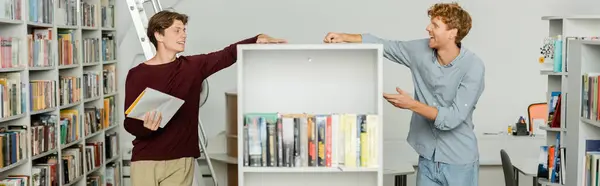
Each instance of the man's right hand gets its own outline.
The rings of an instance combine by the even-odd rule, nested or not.
[[[346,42],[353,43],[362,42],[362,36],[359,34],[355,34],[339,33],[331,32],[327,34],[324,39],[323,42],[328,43],[341,43]]]
[[[153,131],[156,131],[160,125],[160,124],[162,120],[162,114],[156,111],[152,111],[145,114],[144,119],[144,127],[145,127]]]

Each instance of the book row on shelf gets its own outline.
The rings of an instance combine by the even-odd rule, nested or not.
[[[0,6],[0,19],[18,20],[22,20],[22,12],[23,3],[27,3],[29,11],[29,21],[36,23],[44,23],[49,24],[53,22],[53,16],[57,25],[71,26],[76,25],[77,21],[76,17],[77,7],[77,2],[73,0],[4,0],[0,0],[0,4],[4,6]],[[100,10],[100,25],[105,28],[112,28],[114,25],[115,2],[111,0],[99,0]],[[96,17],[98,9],[96,4],[94,4],[84,1],[83,0],[80,7],[81,11],[82,26],[91,27],[97,26]],[[54,3],[57,3],[56,9],[54,9]]]
[[[598,86],[600,82],[599,79],[600,73],[584,73],[582,76],[582,93],[581,108],[582,112],[581,113],[581,117],[587,119],[594,121],[599,121],[600,110],[597,104],[600,102],[599,95],[600,97]]]
[[[2,118],[21,114],[26,112],[25,109],[25,104],[26,92],[24,91],[25,85],[21,81],[21,73],[4,73],[0,75],[0,97],[3,99],[0,99],[0,109],[1,113],[0,118]]]
[[[57,0],[57,9],[54,13],[56,20],[61,20],[60,25],[76,25],[77,21],[75,17],[76,17],[77,7],[76,8],[77,2],[72,0]],[[81,13],[80,17],[81,17],[82,26],[91,27],[97,26],[95,20],[97,20],[96,15],[98,9],[96,5],[82,0],[80,9]],[[113,27],[113,22],[112,17],[114,10],[114,2],[106,0],[100,0],[100,11],[101,25],[104,27]],[[43,0],[29,0],[32,1],[43,2]],[[53,5],[51,1],[46,3],[51,6]],[[35,7],[29,7],[32,8],[37,8]]]
[[[66,109],[60,110],[60,121],[56,121],[56,119],[51,119],[57,117],[57,116],[42,114],[32,116],[32,129],[42,129],[46,132],[39,131],[41,135],[34,135],[31,137],[40,137],[44,143],[51,141],[56,141],[55,136],[53,135],[56,130],[53,126],[59,125],[60,136],[59,136],[61,144],[63,145],[80,140],[82,135],[80,133],[82,127],[86,137],[107,128],[113,126],[115,122],[114,118],[115,111],[114,102],[108,103],[108,99],[104,103],[104,108],[88,107],[87,105],[82,114],[81,115],[77,109]],[[46,149],[39,149],[40,146],[49,148],[52,146],[37,145],[37,147],[34,142],[33,151],[33,156],[46,152]],[[45,121],[41,123],[36,121]],[[47,138],[51,140],[44,140]]]
[[[28,44],[28,67],[46,67],[55,66],[55,61],[54,54],[51,49],[52,47],[52,42],[51,37],[52,39],[51,29],[47,28],[34,28],[32,34],[27,34]]]
[[[52,49],[53,43],[52,28],[48,28],[32,27],[27,36],[27,45],[28,49],[27,58],[29,67],[47,67],[56,65],[55,61],[58,60],[58,65],[66,65],[79,64],[78,59],[79,50],[82,50],[83,57],[83,63],[93,63],[103,61],[109,61],[116,60],[116,42],[115,44],[113,33],[109,32],[103,32],[100,38],[89,37],[82,39],[81,43],[83,50],[79,46],[80,40],[76,38],[72,29],[58,29],[57,34],[57,54],[54,53]],[[0,48],[0,64],[2,64],[2,68],[7,68],[22,67],[19,63],[19,44],[22,39],[18,37],[10,36],[0,36],[1,47]],[[58,59],[55,59],[55,55],[58,55]]]
[[[585,153],[583,174],[583,185],[588,186],[592,186],[597,185],[600,181],[599,172],[600,174],[600,140],[594,139],[589,139],[585,141]]]
[[[68,65],[79,64],[78,59],[79,50],[81,50],[83,63],[96,63],[101,61],[111,61],[116,60],[116,42],[115,44],[113,33],[107,32],[102,33],[101,38],[84,38],[81,43],[81,49],[78,44],[80,39],[76,39],[72,29],[58,29],[58,42],[57,46],[58,64],[63,66]],[[31,67],[47,67],[55,65],[54,53],[52,51],[52,28],[33,28],[32,34],[28,34],[28,65]],[[4,56],[2,59],[3,68],[8,67],[18,67],[18,44],[20,39],[16,37],[3,37],[2,43],[8,43],[2,47]]]
[[[84,173],[83,167],[85,162],[86,172],[91,172],[98,168],[102,165],[104,159],[108,160],[118,156],[118,137],[116,132],[107,132],[105,136],[104,142],[87,141],[84,145],[79,144],[75,145],[68,144],[78,140],[83,136],[78,131],[76,110],[66,110],[61,112],[60,117],[50,114],[44,114],[32,116],[31,151],[34,163],[32,171],[32,177],[38,176],[39,179],[31,180],[34,185],[44,185],[43,182],[56,184],[57,180],[57,159],[56,155],[52,155],[42,156],[49,152],[56,152],[58,145],[58,141],[55,134],[57,123],[60,128],[60,144],[62,153],[61,158],[64,169],[62,173],[64,184],[76,179]],[[7,126],[0,129],[0,168],[11,165],[26,159],[26,140],[27,130],[22,126]],[[108,128],[104,121],[102,123],[103,118],[98,116],[101,109],[93,111],[92,116],[86,114],[84,119],[87,134],[92,134],[99,131],[103,128]],[[115,167],[108,167],[106,168],[107,176],[115,175],[107,173],[115,171]],[[0,181],[0,183],[4,183],[11,182],[11,175],[9,178]],[[104,150],[106,157],[102,156]],[[95,179],[95,177],[89,177],[89,179]],[[36,183],[32,181],[38,181],[42,183]]]
[[[77,10],[77,2],[73,0],[28,0],[29,18],[30,22],[50,24],[56,20],[56,25],[72,26],[77,24],[76,14]],[[94,15],[98,15],[98,9],[96,4],[90,3],[83,0],[80,5],[81,14],[79,15],[81,20],[82,26],[89,27],[95,27],[99,25],[94,21],[99,19]],[[100,22],[102,27],[114,27],[114,1],[108,0],[99,0],[100,10]],[[4,9],[3,14],[0,14],[0,18],[6,18],[16,20],[21,20],[21,6],[24,0],[0,0],[1,1],[5,1],[5,6],[1,9]],[[54,3],[57,3],[55,10],[54,7]]]
[[[0,19],[15,20],[22,20],[21,6],[22,0],[0,0],[0,4],[4,5],[0,7]]]
[[[39,23],[43,23],[50,24],[54,22],[54,8],[53,0],[29,0],[28,4],[29,16],[28,14],[29,20],[30,22]],[[57,11],[56,16],[60,16],[62,12],[66,13],[65,10],[61,10],[63,11]],[[20,15],[20,7],[22,6],[17,6],[18,13],[16,14]],[[22,0],[15,0],[16,4],[20,4]],[[60,18],[62,17],[57,17],[57,20],[64,20]]]
[[[8,177],[0,182],[7,184],[11,182],[31,182],[32,185],[59,185],[68,184],[78,179],[85,174],[100,168],[103,164],[101,155],[103,146],[102,142],[91,142],[84,145],[79,145],[63,149],[63,153],[61,156],[63,171],[60,175],[64,178],[62,184],[58,184],[58,175],[57,168],[58,157],[55,155],[50,155],[36,161],[32,168],[31,178],[36,178],[29,180],[29,176],[17,176],[13,175]],[[101,185],[105,182],[108,185],[114,185],[119,179],[119,164],[112,162],[106,164],[105,170],[103,174],[98,173],[87,176],[87,185]],[[101,181],[103,177],[105,181]],[[84,151],[86,155],[84,156]]]
[[[80,102],[81,100],[82,87],[79,86],[82,84],[80,77],[68,76],[64,76],[60,75],[59,77],[58,86],[59,95],[58,104],[62,106]]]
[[[117,84],[116,69],[115,65],[105,65],[107,66],[103,66],[102,74],[103,82],[103,86],[102,86],[104,94],[107,94],[114,93],[118,90],[116,90]]]
[[[55,80],[31,80],[27,90],[25,90],[25,84],[21,83],[20,72],[8,73],[0,73],[0,102],[1,118],[17,115],[25,112],[24,104],[27,97],[26,92],[30,93],[29,98],[31,111],[37,111],[54,108],[58,105],[63,106],[75,103],[82,101],[81,94],[82,92],[85,99],[96,98],[100,97],[100,90],[106,95],[116,92],[115,72],[114,65],[103,71],[103,84],[101,85],[99,72],[86,72],[83,76],[84,81],[81,83],[81,78],[69,76],[60,76],[57,84]],[[105,104],[114,102],[110,96],[104,99]],[[56,97],[57,91],[59,96],[57,102]]]
[[[117,48],[116,47],[116,43],[114,39],[113,33],[104,33],[102,34],[101,43],[101,52],[102,50],[101,56],[103,61],[109,61],[116,60],[116,52]]]
[[[78,58],[79,52],[78,54],[79,49],[78,45],[75,43],[80,42],[76,39],[74,30],[68,29],[60,29],[57,31],[58,39],[58,44],[57,42],[58,48],[58,64],[61,65],[69,65],[78,64]]]
[[[552,91],[550,94],[550,98],[548,102],[548,118],[547,123],[549,127],[556,128],[560,128],[561,126],[560,119],[561,121],[561,111],[563,96],[561,91]]]
[[[370,114],[353,114],[349,113],[341,114],[309,114],[257,113],[248,113],[244,115],[243,137],[243,159],[245,167],[345,167],[349,168],[358,167],[378,167],[379,146],[378,141],[379,120],[378,115]]]
[[[556,133],[555,144],[551,145],[547,145],[541,146],[540,151],[540,155],[538,161],[538,167],[537,176],[538,178],[547,180],[551,183],[557,183],[566,184],[564,179],[566,175],[566,157],[566,148],[561,145],[560,140],[560,133]],[[552,137],[552,135],[548,135],[548,137]]]
[[[14,37],[0,36],[0,60],[1,68],[6,68],[19,67],[19,60],[18,56],[19,56],[18,44],[20,41],[19,39]]]
[[[88,3],[89,2],[82,1],[81,4],[81,10],[82,26],[91,27],[95,27],[97,26],[94,20],[96,20],[97,19],[95,15],[96,15],[96,5]]]
[[[83,94],[83,98],[86,99],[94,98],[100,96],[103,89],[101,84],[102,76],[101,78],[100,72],[91,72],[87,71],[89,72],[84,72],[83,77],[82,86],[84,91]]]
[[[113,33],[107,32],[103,32],[101,38],[87,38],[83,39],[82,45],[83,61],[84,64],[89,63],[96,63],[101,61],[99,60],[106,61],[111,61],[116,60],[115,51],[116,53],[116,44],[113,38]]]
[[[27,37],[28,54],[27,59],[29,67],[50,67],[55,66],[55,55],[52,51],[52,39],[51,28],[34,28],[31,35],[30,33]],[[86,38],[82,41],[83,51],[83,63],[94,63],[102,61],[111,61],[116,60],[116,44],[113,38],[113,33],[103,33],[101,39],[95,38]],[[74,39],[73,30],[59,29],[58,37],[58,65],[68,65],[79,64],[78,59],[79,48],[77,44],[80,40]],[[19,51],[19,44],[21,39],[17,37],[7,36],[0,36],[0,60],[1,68],[10,68],[23,67],[20,63]]]
[[[50,67],[56,65],[55,61],[58,60],[58,65],[66,65],[79,64],[78,60],[79,48],[79,39],[76,39],[72,29],[58,29],[57,52],[57,59],[55,59],[55,55],[52,49],[53,45],[52,34],[52,28],[32,28],[30,32],[27,36],[27,63],[29,67]],[[111,61],[116,60],[116,45],[113,34],[109,32],[103,32],[100,38],[84,38],[81,43],[83,49],[82,52],[83,63],[94,63],[102,61]],[[0,35],[0,63],[2,68],[10,68],[23,67],[19,62],[21,58],[19,52],[19,45],[22,39],[18,37],[10,36],[4,36]]]
[[[99,62],[100,60],[100,55],[99,50],[100,52],[99,45],[99,39],[97,38],[84,38],[83,41],[82,48],[82,52],[84,57],[82,63],[86,64],[87,63],[92,63]]]

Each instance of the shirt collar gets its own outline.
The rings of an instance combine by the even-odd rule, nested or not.
[[[438,62],[437,54],[437,50],[435,48],[433,51],[433,62],[439,66],[443,67],[447,67],[448,68],[454,66],[455,63],[462,57],[465,52],[465,50],[462,46],[462,43],[458,43],[459,51],[459,55],[448,64],[446,65],[442,65],[442,64]]]

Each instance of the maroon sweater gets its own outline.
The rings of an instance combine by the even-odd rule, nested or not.
[[[256,43],[257,37],[256,36],[238,42],[227,47],[222,50],[206,54],[179,57],[174,61],[169,63],[157,65],[149,65],[142,63],[135,67],[129,70],[126,79],[125,108],[128,108],[142,91],[147,87],[166,93],[186,101],[164,128],[160,128],[155,131],[148,129],[143,126],[143,121],[125,117],[124,124],[124,128],[135,137],[133,144],[132,161],[145,160],[168,160],[186,157],[200,157],[199,144],[198,123],[200,95],[204,79],[217,72],[235,63],[237,59],[237,44],[243,44]]]

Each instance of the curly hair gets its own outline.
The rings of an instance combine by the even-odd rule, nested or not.
[[[182,21],[184,25],[187,24],[188,20],[188,16],[184,14],[179,13],[166,10],[165,10],[158,12],[152,16],[148,22],[147,35],[151,43],[156,47],[157,47],[157,41],[155,36],[154,35],[155,32],[159,32],[162,36],[164,34],[164,30],[169,27],[173,25],[174,21],[177,20]]]
[[[441,21],[447,25],[448,29],[457,29],[457,35],[455,39],[455,43],[459,44],[462,40],[469,32],[472,26],[472,21],[471,17],[468,12],[455,2],[451,3],[439,3],[435,4],[428,9],[427,13],[430,18],[434,18],[438,17]]]

